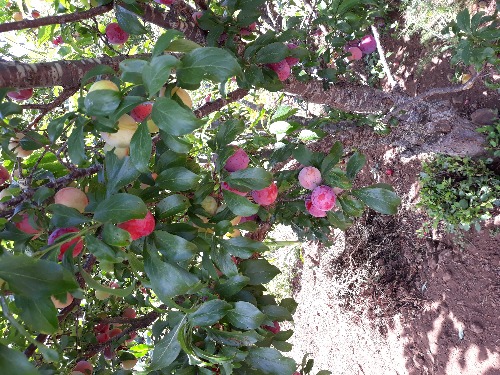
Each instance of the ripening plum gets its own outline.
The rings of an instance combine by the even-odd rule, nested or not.
[[[145,119],[151,115],[153,103],[151,102],[145,102],[138,105],[130,112],[130,116],[137,122],[141,122],[145,120]]]
[[[157,3],[165,5],[169,5],[173,4],[174,0],[153,0]]]
[[[33,227],[29,220],[29,216],[27,213],[23,213],[21,221],[15,223],[15,226],[21,231],[28,234],[36,234],[40,233],[40,229],[36,228]]]
[[[0,165],[0,185],[3,185],[5,182],[10,180],[10,174],[9,172],[4,166]]]
[[[275,325],[271,326],[264,325],[261,327],[273,333],[274,334],[276,334],[280,332],[280,326],[278,321],[273,321],[273,324]]]
[[[68,207],[74,208],[83,214],[85,207],[89,204],[89,200],[84,192],[76,188],[72,187],[67,187],[60,190],[55,194],[54,199],[54,203],[64,205]]]
[[[228,172],[233,172],[247,168],[250,160],[247,154],[243,149],[239,148],[227,159],[227,160],[224,167]]]
[[[288,56],[290,57],[286,57],[285,59],[289,66],[291,67],[299,63],[300,59],[296,57]],[[294,49],[299,47],[296,44],[292,43],[288,43],[287,45],[289,49]]]
[[[16,91],[7,92],[7,96],[12,99],[17,101],[21,101],[26,100],[32,97],[33,93],[33,88],[27,88],[29,89],[24,89]]]
[[[251,192],[251,194],[253,198],[256,203],[262,206],[266,206],[270,205],[275,202],[276,199],[278,195],[278,189],[277,185],[273,182],[269,186],[263,189],[259,190],[255,190]]]
[[[23,149],[20,143],[20,140],[24,138],[26,136],[22,133],[16,133],[16,136],[12,138],[11,139],[8,146],[9,150],[11,150],[17,157],[24,158],[28,157],[34,151],[32,150],[27,150]]]
[[[313,204],[310,198],[307,198],[305,201],[305,206],[307,210],[312,216],[317,217],[323,217],[327,216],[327,212],[319,209],[315,206]]]
[[[196,25],[198,25],[198,19],[202,17],[203,16],[203,12],[201,12],[197,11],[199,12],[194,12],[192,15],[192,19],[193,19]]]
[[[136,312],[133,308],[129,307],[128,307],[124,309],[122,313],[122,317],[130,318],[132,319],[136,317]]]
[[[62,243],[60,247],[60,252],[58,258],[60,260],[62,260],[65,252],[71,247],[73,246],[73,257],[78,256],[82,251],[84,246],[83,241],[80,236],[77,237]],[[49,236],[48,240],[48,244],[50,245],[54,244],[57,238],[65,234],[71,233],[75,233],[79,232],[79,229],[74,227],[67,228],[58,228]]]
[[[138,125],[130,115],[124,114],[119,118],[118,123],[118,131],[114,133],[101,132],[101,136],[106,143],[113,147],[122,148],[126,148],[130,146],[131,141],[132,137],[137,129]]]
[[[241,196],[246,196],[247,194],[246,192],[242,192],[229,186],[230,185],[226,182],[222,182],[221,184],[221,188],[224,190],[228,190],[228,191],[232,192]]]
[[[54,296],[51,296],[51,299],[54,305],[57,309],[61,309],[66,307],[70,305],[73,301],[73,296],[68,292],[66,296],[66,301],[63,301],[58,299]]]
[[[113,82],[109,80],[101,80],[94,82],[90,87],[88,92],[89,92],[101,90],[109,90],[118,92],[119,91],[119,87]]]
[[[372,35],[365,35],[361,40],[358,46],[358,47],[362,52],[364,54],[368,54],[372,53],[377,50],[377,47],[375,39]]]
[[[78,371],[86,375],[91,375],[93,370],[93,366],[90,362],[83,360],[77,363],[73,369],[73,371]]]
[[[312,190],[319,186],[322,180],[321,173],[318,169],[312,166],[307,166],[302,169],[299,173],[298,178],[300,184],[304,189]]]
[[[362,51],[357,47],[351,47],[347,49],[350,54],[347,58],[349,61],[356,60],[360,60],[362,57]]]
[[[332,209],[335,205],[336,200],[336,196],[333,189],[326,185],[320,185],[313,190],[311,196],[311,200],[313,205],[320,210],[324,211],[328,211]]]
[[[291,75],[291,71],[290,66],[287,62],[286,60],[279,61],[281,62],[267,64],[267,66],[271,69],[277,74],[280,81],[284,81]]]
[[[110,44],[118,44],[116,45],[124,44],[129,38],[129,34],[122,29],[118,23],[112,23],[108,24],[105,30],[106,35]]]
[[[130,233],[132,240],[135,240],[139,238],[147,236],[153,232],[156,224],[154,217],[149,210],[146,215],[143,219],[134,219],[118,224],[117,226],[122,229]]]

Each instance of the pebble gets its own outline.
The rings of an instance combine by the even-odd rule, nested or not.
[[[472,122],[478,125],[490,125],[494,123],[494,122],[498,117],[498,116],[497,112],[491,109],[487,108],[482,108],[475,111],[471,114],[471,118]]]
[[[475,321],[471,323],[470,328],[472,331],[478,334],[482,333],[484,331],[484,327],[483,326],[480,322]]]

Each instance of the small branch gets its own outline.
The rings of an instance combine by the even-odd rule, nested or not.
[[[57,189],[68,185],[72,182],[80,179],[94,174],[98,172],[102,167],[101,165],[94,165],[87,168],[81,169],[77,169],[71,172],[67,175],[50,182],[42,186],[53,189]],[[18,196],[8,201],[1,204],[0,209],[0,217],[7,217],[12,215],[14,211],[13,207],[22,202],[31,198],[35,193],[38,189],[28,189],[22,193]]]
[[[427,98],[434,95],[441,95],[460,92],[462,91],[469,90],[474,84],[477,79],[481,76],[481,72],[478,72],[465,83],[460,85],[430,89],[404,102],[393,109],[386,115],[384,117],[384,121],[388,120],[391,117],[402,111],[407,109],[416,103],[422,101]]]
[[[399,86],[392,75],[386,59],[385,52],[380,41],[380,38],[377,27],[374,25],[372,25],[371,28],[374,38],[376,42],[378,53],[383,66],[383,69],[387,77],[389,84],[390,85],[392,89]]]
[[[43,17],[41,18],[30,20],[24,20],[17,22],[12,22],[0,24],[0,33],[9,31],[20,30],[31,28],[35,28],[48,25],[68,23],[90,18],[109,12],[113,8],[113,4],[110,4],[101,6],[94,7],[86,11],[56,16]]]
[[[38,109],[42,111],[33,121],[28,128],[32,128],[38,124],[43,118],[47,114],[53,109],[61,105],[69,98],[77,92],[80,86],[76,86],[74,87],[64,88],[63,91],[53,102],[45,104],[30,104],[22,105],[23,109]]]
[[[208,6],[205,0],[194,0],[195,3],[197,7],[204,11],[208,9]]]
[[[317,13],[313,6],[309,0],[304,0],[304,5],[310,15],[311,15],[315,18],[319,18],[318,17]],[[328,30],[326,28],[323,24],[320,24],[319,27],[324,35],[326,36],[328,34]]]
[[[226,98],[220,98],[216,100],[207,103],[202,106],[193,112],[197,118],[201,118],[206,116],[211,113],[220,109],[226,105],[239,100],[246,96],[248,94],[248,90],[240,88],[228,94]]]

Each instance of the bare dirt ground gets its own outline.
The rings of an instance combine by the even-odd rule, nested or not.
[[[393,185],[403,201],[399,214],[387,217],[369,210],[347,233],[335,232],[335,246],[329,248],[313,243],[302,244],[302,260],[297,259],[294,267],[293,294],[299,304],[294,320],[293,349],[290,353],[299,363],[307,352],[315,360],[314,373],[323,369],[338,375],[500,375],[500,217],[487,223],[481,232],[472,231],[457,237],[436,231],[421,238],[415,233],[429,217],[414,207],[418,197],[418,177],[422,161],[430,155],[404,155],[396,148],[381,145],[370,129],[325,138],[313,147],[319,150],[328,150],[336,139],[343,141],[345,149],[357,148],[367,156],[367,164],[357,179],[360,186],[384,181]],[[453,73],[446,56],[432,59],[422,70],[418,66],[430,52],[424,48],[416,48],[413,42],[387,37],[384,41],[387,50],[395,52],[389,60],[396,77],[411,96],[434,87],[450,86],[449,78]],[[436,99],[447,100],[467,117],[478,108],[500,108],[499,94],[488,90],[482,85],[477,85],[470,91]],[[385,173],[388,169],[393,171],[391,177]]]

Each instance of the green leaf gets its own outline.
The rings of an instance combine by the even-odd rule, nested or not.
[[[153,50],[152,57],[155,57],[163,54],[164,52],[174,40],[183,36],[184,35],[181,31],[170,29],[172,30],[166,30],[157,40],[155,46]]]
[[[246,237],[240,236],[225,240],[221,240],[220,244],[228,253],[243,259],[247,259],[251,257],[255,252],[260,253],[266,252],[270,249],[260,241],[256,241]]]
[[[47,138],[40,134],[34,131],[28,131],[25,133],[25,137],[21,139],[19,143],[24,150],[34,150],[42,148],[44,146],[49,144],[50,142]]]
[[[357,200],[345,195],[338,196],[338,200],[346,216],[350,216],[357,217],[361,216],[364,210],[365,206],[363,203]]]
[[[71,160],[75,164],[81,164],[87,160],[87,157],[85,152],[85,148],[83,132],[83,125],[80,124],[75,126],[71,134],[68,139],[68,154]]]
[[[233,330],[229,332],[227,331],[222,331],[209,328],[205,328],[208,338],[221,344],[230,346],[235,347],[247,346],[251,346],[264,338],[254,331],[241,332],[239,331]]]
[[[180,323],[184,322],[182,321],[177,325],[163,338],[159,342],[155,343],[153,352],[152,357],[150,370],[159,370],[164,368],[170,365],[177,357],[180,354],[181,348],[180,344],[177,338],[179,331],[183,325]]]
[[[259,209],[259,205],[255,204],[251,202],[245,197],[239,195],[226,190],[224,190],[223,193],[224,200],[230,210],[236,215],[243,216],[250,216],[257,213]]]
[[[121,79],[126,82],[130,82],[139,85],[143,83],[142,78],[142,72],[145,66],[148,64],[147,61],[138,59],[129,59],[122,61],[119,65],[120,69],[122,73],[121,75]]]
[[[260,190],[265,188],[269,186],[272,182],[272,174],[262,168],[247,168],[242,170],[236,171],[231,173],[225,180],[231,187],[243,192],[253,190]]]
[[[130,159],[132,163],[138,171],[145,173],[149,171],[148,165],[151,157],[152,147],[152,141],[151,136],[148,129],[147,123],[145,121],[140,124],[132,137],[130,147]]]
[[[457,24],[458,28],[467,33],[470,33],[471,29],[471,22],[469,10],[466,6],[462,11],[458,13],[457,18]]]
[[[117,258],[115,251],[105,243],[95,237],[95,236],[87,234],[85,237],[85,242],[87,250],[91,253],[96,256],[96,258],[100,261],[116,262]]]
[[[134,166],[130,157],[127,156],[120,160],[112,151],[106,153],[105,164],[105,168],[107,180],[107,195],[113,194],[123,187],[134,181],[139,177],[140,173]]]
[[[350,193],[362,201],[371,208],[378,212],[385,214],[396,214],[398,207],[401,203],[401,199],[397,196],[395,192],[382,187],[372,186],[354,190]]]
[[[83,215],[76,209],[59,204],[52,204],[47,207],[47,210],[53,214],[51,218],[51,224],[56,227],[63,228],[77,226],[86,222],[90,221],[87,217]]]
[[[118,193],[106,199],[98,204],[94,214],[94,220],[101,222],[121,223],[133,219],[140,219],[144,218],[148,211],[146,206],[142,200],[137,196],[125,193]]]
[[[17,375],[21,374],[26,375],[40,375],[39,371],[37,370],[31,362],[29,362],[25,355],[20,352],[16,350],[11,349],[4,345],[0,344],[0,366],[3,375]]]
[[[15,299],[16,306],[20,309],[20,314],[22,318],[31,329],[46,334],[54,334],[59,328],[57,316],[57,310],[49,297],[44,297],[35,299],[30,297],[16,296]]]
[[[190,273],[186,270],[176,264],[162,261],[154,251],[146,250],[145,248],[145,271],[151,282],[151,287],[155,293],[162,302],[167,303],[173,297],[187,293],[200,281],[195,275]]]
[[[343,147],[341,142],[337,141],[336,141],[334,145],[332,147],[329,154],[324,158],[322,163],[321,166],[321,172],[322,174],[326,174],[339,163],[341,156],[342,158],[343,152]]]
[[[245,129],[245,125],[243,121],[235,119],[230,119],[218,126],[216,136],[216,141],[219,146],[225,146],[229,144],[235,140],[239,134],[241,134]]]
[[[352,186],[352,182],[347,176],[346,172],[345,172],[339,168],[335,167],[330,170],[327,174],[323,175],[323,178],[326,184],[332,187],[338,187],[342,189],[350,189]]]
[[[186,211],[190,205],[189,199],[183,195],[177,194],[173,194],[161,200],[156,206],[156,213],[159,219],[163,219]]]
[[[102,233],[102,238],[105,243],[111,246],[119,246],[117,247],[128,246],[132,241],[131,236],[129,232],[118,227],[110,223],[104,223]]]
[[[169,149],[177,153],[181,153],[186,154],[191,150],[193,145],[186,140],[185,137],[178,137],[167,134],[163,132],[160,133],[162,140]]]
[[[23,108],[18,104],[11,102],[0,103],[0,118],[3,119],[13,114],[22,114],[23,110]]]
[[[96,90],[88,93],[84,100],[84,104],[86,112],[89,116],[106,116],[111,114],[120,106],[121,96],[120,92],[112,90]]]
[[[226,279],[220,279],[220,284],[216,285],[215,291],[223,297],[228,298],[236,294],[241,290],[248,284],[250,280],[248,277],[238,274],[231,276]]]
[[[195,326],[209,326],[214,324],[220,321],[226,315],[228,311],[232,309],[232,306],[228,303],[222,300],[212,300],[203,303],[195,312],[188,314],[188,318],[191,324]]]
[[[83,88],[85,85],[91,78],[96,77],[102,75],[106,75],[113,76],[117,73],[109,66],[105,65],[98,65],[86,72],[85,74],[81,80],[81,87]]]
[[[244,275],[250,278],[249,284],[254,285],[265,284],[272,280],[274,277],[280,273],[279,269],[264,259],[251,259],[243,261],[240,265],[240,269],[243,274]]]
[[[256,63],[262,64],[269,63],[275,63],[279,62],[283,60],[289,56],[289,48],[284,44],[279,42],[275,42],[267,45],[260,49],[257,53],[255,59]]]
[[[49,139],[52,143],[55,143],[59,137],[60,137],[63,132],[65,123],[68,118],[74,114],[72,113],[67,113],[61,117],[51,120],[48,126],[47,127],[47,131]]]
[[[16,294],[35,299],[68,292],[76,290],[78,286],[73,274],[64,268],[59,264],[46,260],[35,259],[24,255],[18,255],[14,256],[3,255],[0,259],[0,278],[6,281],[9,285],[9,289]]]
[[[196,187],[199,180],[199,176],[191,171],[183,167],[174,167],[162,171],[158,176],[155,182],[158,187],[172,191],[184,191],[192,189]]]
[[[312,165],[313,156],[313,152],[308,149],[303,145],[301,144],[294,150],[293,155],[297,161],[303,165],[308,166]]]
[[[140,21],[137,15],[121,6],[116,6],[115,11],[115,15],[119,25],[126,32],[130,34],[138,35],[146,33],[147,31]]]
[[[195,255],[197,253],[198,249],[196,245],[179,236],[174,235],[164,231],[158,230],[154,232],[154,242],[156,247],[165,258],[166,259],[172,262],[180,262],[192,259]]]
[[[279,306],[275,305],[268,305],[261,307],[262,312],[267,315],[267,316],[273,320],[284,321],[289,321],[293,320],[293,318],[289,311],[284,307]]]
[[[163,97],[157,99],[153,106],[152,115],[152,119],[157,126],[163,131],[174,136],[179,136],[192,133],[195,130],[204,124],[204,122],[196,117],[191,110],[187,109],[170,98]]]
[[[352,223],[349,219],[344,216],[342,212],[338,211],[330,211],[327,213],[327,217],[329,222],[333,227],[341,229],[341,230],[345,230],[349,228]]]
[[[85,281],[90,288],[104,292],[108,294],[114,295],[120,297],[126,297],[130,295],[134,291],[135,287],[135,281],[128,287],[124,289],[107,287],[94,280],[91,275],[81,268],[80,267],[80,272]]]
[[[243,301],[239,301],[234,304],[234,308],[227,312],[227,318],[230,323],[234,326],[238,328],[247,330],[259,328],[264,321],[266,317],[259,309],[252,304],[248,302]]]
[[[172,41],[166,50],[166,51],[187,53],[192,51],[198,48],[201,48],[202,46],[188,39],[181,38]]]
[[[366,162],[366,157],[362,154],[355,152],[350,158],[347,164],[346,168],[346,172],[347,178],[351,179],[351,180],[355,178],[358,172],[362,169]]]
[[[271,348],[263,348],[253,347],[249,349],[248,355],[245,360],[249,365],[267,375],[275,375],[292,374],[295,370],[297,366],[293,359],[283,356],[278,350]]]
[[[190,89],[198,89],[201,81],[207,79],[217,83],[223,82],[233,76],[238,76],[242,74],[241,68],[236,59],[227,51],[221,48],[210,47],[198,48],[186,54],[182,59],[182,66],[177,71],[178,86]]]
[[[179,60],[173,56],[169,55],[160,55],[162,56],[153,57],[150,63],[144,66],[142,74],[143,81],[150,95],[151,96],[157,93],[160,89],[167,81],[170,75],[171,70],[179,65]]]

